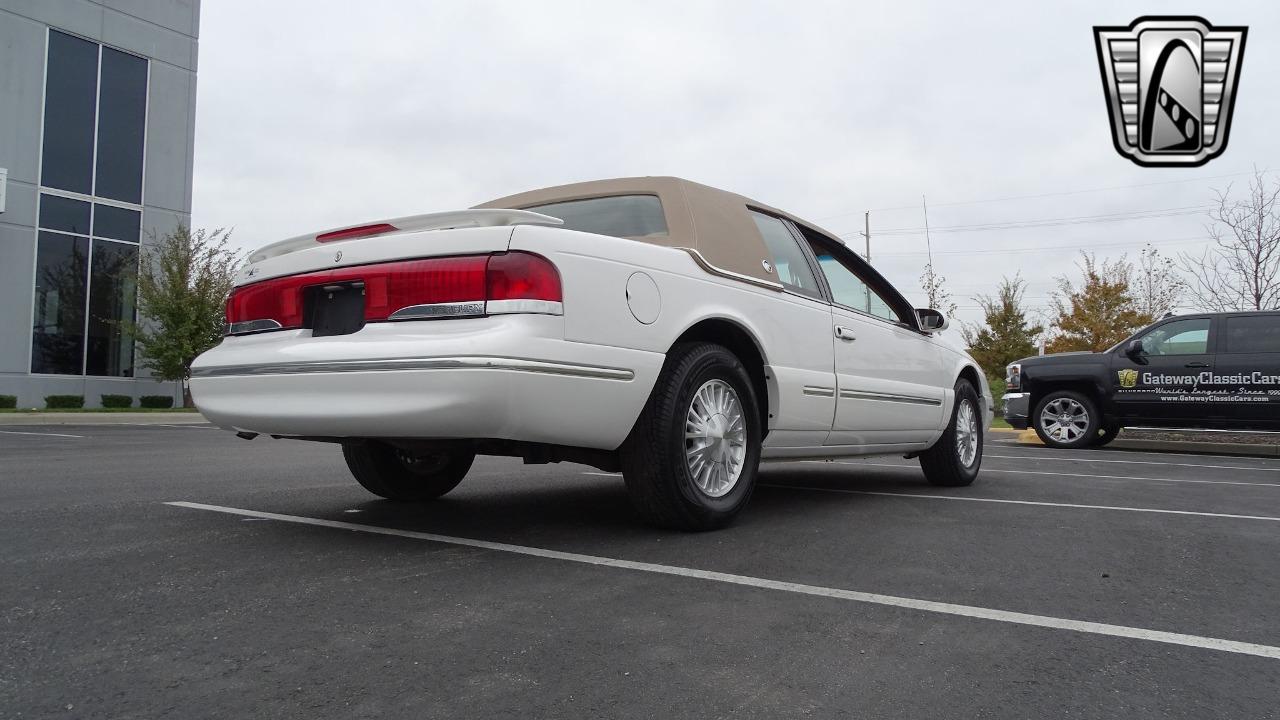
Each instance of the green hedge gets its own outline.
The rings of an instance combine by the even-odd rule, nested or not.
[[[14,409],[17,405],[17,397],[12,395],[0,395],[0,409]]]
[[[101,396],[101,405],[105,408],[128,408],[132,407],[133,399],[130,395],[109,394],[105,394]]]
[[[84,395],[51,395],[45,397],[46,407],[50,409],[78,409],[84,407]]]
[[[139,398],[139,405],[143,408],[150,408],[154,409],[161,408],[172,408],[174,403],[172,396],[144,395]]]

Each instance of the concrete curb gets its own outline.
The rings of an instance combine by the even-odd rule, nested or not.
[[[107,425],[114,424],[137,425],[205,424],[209,422],[201,414],[187,412],[121,413],[76,413],[0,413],[0,426]]]
[[[1195,441],[1135,439],[1126,439],[1121,436],[1105,447],[1109,450],[1114,450],[1193,454],[1229,455],[1247,457],[1280,458],[1280,445],[1272,444],[1253,444]],[[1044,447],[1043,443],[1032,428],[1018,432],[1017,443],[1023,445]]]

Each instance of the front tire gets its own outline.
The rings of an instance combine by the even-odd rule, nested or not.
[[[955,402],[950,423],[938,441],[919,456],[921,466],[929,483],[936,486],[957,487],[970,485],[976,479],[981,463],[983,445],[982,408],[981,400],[973,386],[967,380],[959,380],[955,387]]]
[[[759,460],[762,431],[755,390],[744,366],[728,349],[716,344],[701,342],[679,345],[670,352],[646,406],[621,449],[621,462],[629,498],[636,511],[649,523],[696,532],[725,526],[744,508],[754,488]]]
[[[1048,393],[1037,403],[1030,420],[1038,436],[1046,446],[1065,449],[1080,449],[1096,444],[1098,440],[1101,416],[1094,401],[1084,393],[1068,390],[1055,390]]]
[[[349,468],[358,483],[371,493],[393,501],[418,502],[432,500],[446,494],[458,485],[468,472],[475,458],[475,453],[467,451],[450,451],[420,454],[412,453],[379,441],[354,441],[343,443],[343,454]]]

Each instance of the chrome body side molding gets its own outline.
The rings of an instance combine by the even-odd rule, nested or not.
[[[367,372],[381,372],[419,370],[502,370],[620,381],[631,381],[634,377],[634,371],[626,369],[501,357],[458,356],[452,357],[400,358],[375,360],[309,361],[269,364],[235,365],[193,368],[192,377],[202,378],[323,373]]]
[[[901,403],[934,406],[942,406],[942,400],[938,399],[895,394],[842,389],[839,394],[840,398]]]

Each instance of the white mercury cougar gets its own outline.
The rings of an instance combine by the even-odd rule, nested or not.
[[[948,321],[934,309],[914,309],[882,276],[829,232],[774,208],[732,193],[668,176],[586,182],[523,193],[464,210],[401,218],[295,237],[252,252],[226,305],[227,336],[192,364],[191,394],[207,419],[248,439],[259,434],[340,444],[351,473],[371,493],[396,501],[427,501],[457,487],[478,454],[522,457],[528,463],[572,461],[621,472],[635,509],[650,522],[690,530],[723,526],[742,510],[754,490],[759,462],[890,454],[918,457],[929,483],[968,486],[977,476],[994,401],[975,360],[936,337]]]

